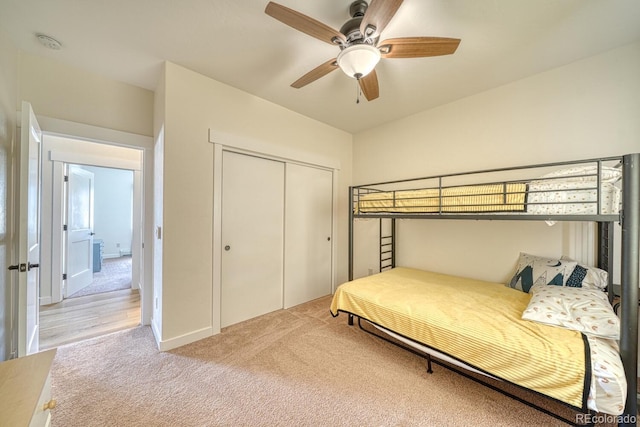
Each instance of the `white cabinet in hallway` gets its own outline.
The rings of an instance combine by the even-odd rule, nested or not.
[[[51,425],[51,409],[55,408],[56,402],[51,396],[51,383],[50,370],[57,350],[50,350],[14,359],[0,363],[0,409],[0,426],[16,426],[43,427]]]

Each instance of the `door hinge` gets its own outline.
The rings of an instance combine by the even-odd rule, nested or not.
[[[65,273],[63,274],[62,275],[62,280],[67,280],[67,274]]]
[[[68,182],[69,181],[69,177],[70,176],[66,175],[64,177],[64,182]]]
[[[67,224],[64,224],[63,227],[63,231],[67,231],[68,229],[68,228]]]

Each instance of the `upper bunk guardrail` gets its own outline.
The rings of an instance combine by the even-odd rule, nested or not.
[[[480,218],[495,217],[502,219],[511,219],[612,221],[619,220],[621,198],[620,191],[622,156],[494,169],[389,181],[351,187],[351,198],[354,217],[443,218],[466,218],[476,215]],[[512,175],[507,180],[502,175]]]

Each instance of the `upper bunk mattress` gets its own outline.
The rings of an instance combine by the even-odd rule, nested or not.
[[[430,188],[414,190],[407,190],[376,192],[360,195],[356,208],[356,213],[467,213],[526,212],[526,184],[518,183],[510,184],[494,184],[476,185],[442,188]]]
[[[540,324],[520,319],[532,295],[507,287],[503,284],[487,282],[401,267],[349,282],[338,287],[331,304],[331,312],[336,317],[340,311],[354,314],[410,339],[446,354],[490,375],[538,392],[582,409],[589,393],[585,379],[591,377],[588,345],[580,332]]]

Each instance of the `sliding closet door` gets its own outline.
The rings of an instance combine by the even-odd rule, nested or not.
[[[221,241],[222,248],[221,273],[221,328],[282,308],[283,294],[283,252],[284,238],[283,234],[284,214],[284,163],[225,151],[223,155],[222,182],[222,222]]]
[[[285,270],[285,288],[284,309],[331,293],[332,279],[332,225],[333,177],[331,171],[287,163],[286,174]]]

